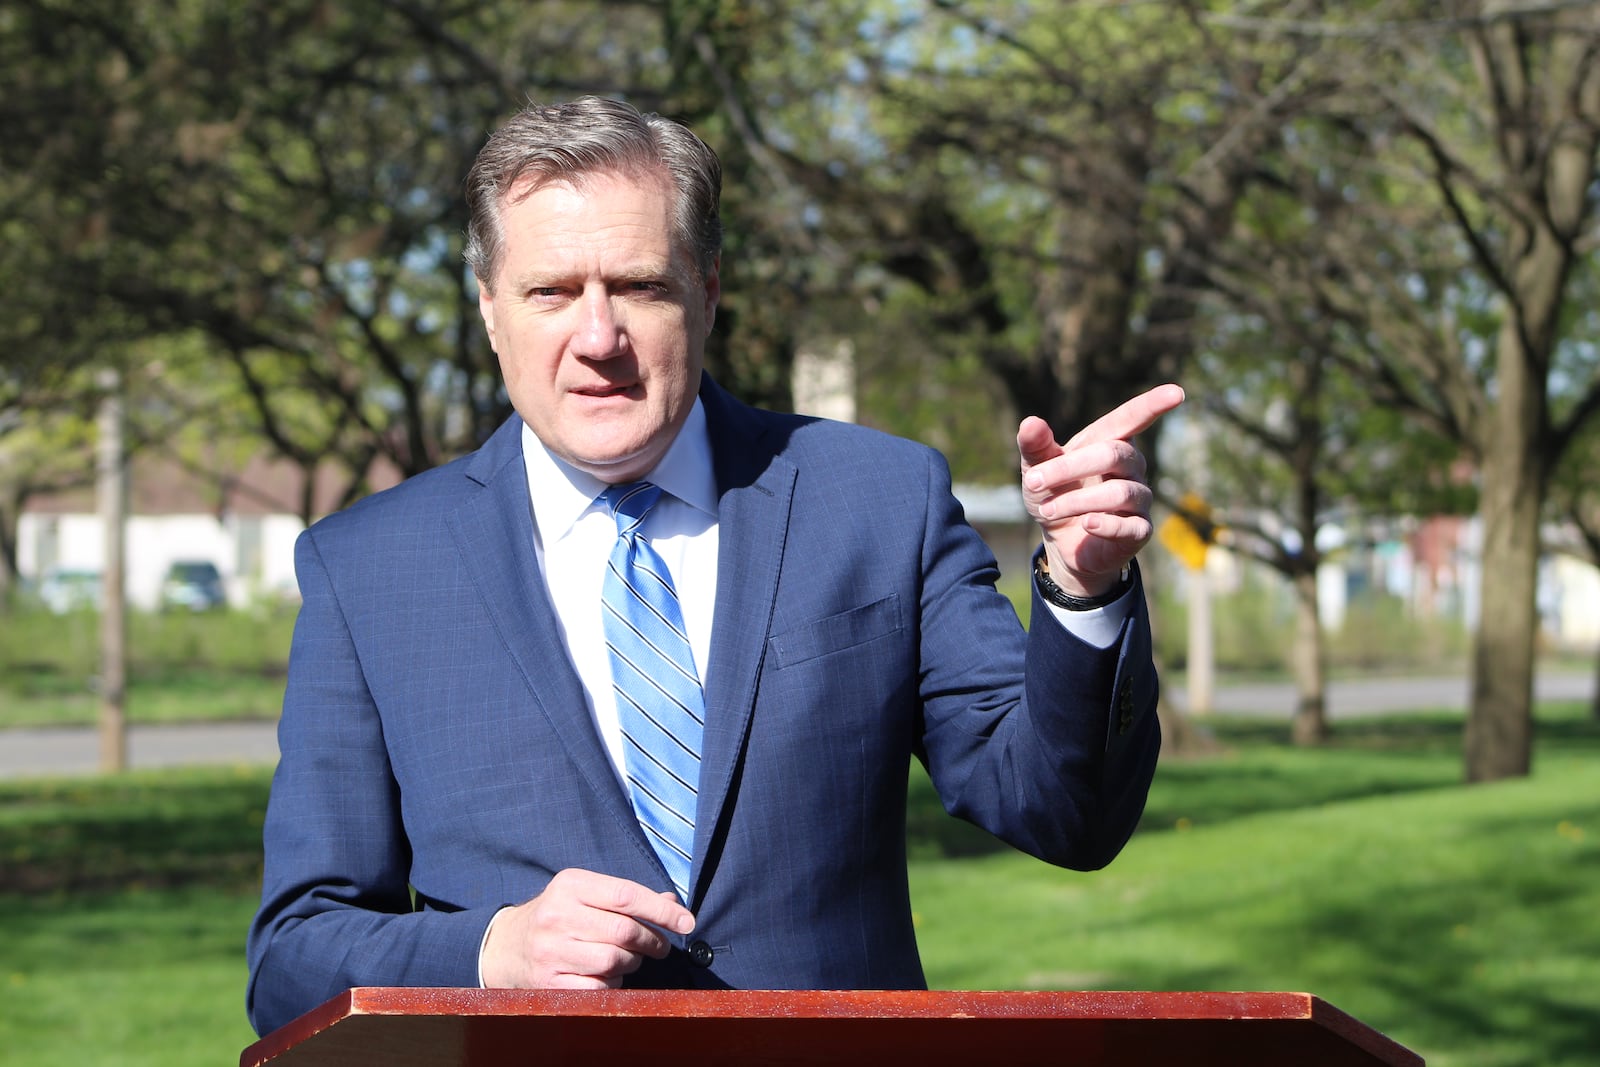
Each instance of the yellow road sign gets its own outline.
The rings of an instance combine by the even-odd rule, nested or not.
[[[1215,542],[1219,527],[1213,520],[1210,506],[1194,493],[1187,493],[1180,502],[1178,510],[1168,515],[1157,530],[1157,539],[1187,567],[1193,570],[1204,569],[1208,547]]]

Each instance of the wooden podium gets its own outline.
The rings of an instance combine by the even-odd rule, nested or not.
[[[240,1067],[412,1067],[505,1065],[696,1065],[870,1064],[874,1067],[994,1064],[1124,1065],[1162,1067],[1369,1067],[1423,1064],[1421,1057],[1316,997],[1305,993],[1214,992],[538,991],[359,987],[348,991],[266,1036],[242,1052]]]

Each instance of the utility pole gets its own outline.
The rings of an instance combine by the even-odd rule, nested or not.
[[[1206,716],[1214,710],[1215,675],[1215,653],[1211,577],[1204,564],[1188,570],[1188,605],[1187,706],[1191,715]]]
[[[99,711],[101,771],[120,772],[128,766],[125,696],[126,674],[125,532],[127,479],[124,452],[122,378],[114,368],[100,370],[98,378],[101,394],[98,424],[97,503],[103,529],[104,551],[100,637]]]
[[[1214,711],[1215,681],[1215,635],[1212,576],[1206,565],[1217,531],[1211,508],[1205,499],[1211,487],[1208,430],[1205,418],[1188,419],[1191,491],[1185,497],[1184,503],[1188,521],[1198,535],[1202,548],[1190,570],[1188,591],[1189,595],[1188,669],[1187,682],[1188,708],[1192,715],[1205,717]]]

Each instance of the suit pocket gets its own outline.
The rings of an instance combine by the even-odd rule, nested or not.
[[[898,594],[892,594],[875,602],[789,629],[772,637],[770,644],[776,667],[780,669],[862,645],[898,631],[902,628]]]

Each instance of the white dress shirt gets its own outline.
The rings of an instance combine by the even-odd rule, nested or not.
[[[523,444],[535,530],[535,551],[555,612],[559,630],[588,699],[590,711],[619,781],[625,784],[623,746],[603,628],[602,587],[608,559],[618,536],[609,508],[596,500],[608,484],[572,467],[549,452],[524,423]],[[645,518],[643,532],[670,569],[681,606],[688,637],[702,685],[708,668],[716,584],[718,542],[717,495],[703,407],[697,398],[685,425],[657,467],[645,479],[664,491]]]

